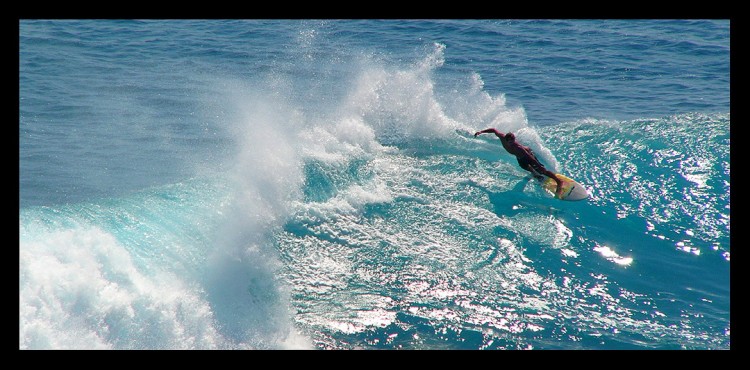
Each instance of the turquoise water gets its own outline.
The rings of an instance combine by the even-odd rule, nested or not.
[[[39,21],[21,20],[19,30],[19,239],[19,348],[32,349],[730,349],[730,142],[728,21],[399,20],[315,21]],[[489,127],[515,132],[519,140],[532,147],[547,167],[581,181],[592,194],[586,202],[562,202],[541,190],[489,134],[475,139],[470,133]]]

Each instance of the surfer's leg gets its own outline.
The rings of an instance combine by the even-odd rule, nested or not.
[[[538,172],[533,169],[533,167],[529,167],[532,174],[537,180],[542,181],[544,180],[544,176]]]
[[[563,183],[561,179],[558,178],[555,174],[548,170],[537,161],[534,163],[530,163],[530,167],[552,179],[556,182],[556,190],[555,192],[558,197],[561,196],[561,192]]]
[[[551,178],[557,182],[559,183],[560,181],[555,174],[543,167],[537,167],[536,169],[538,173],[540,173],[546,175],[546,176]]]
[[[544,180],[544,177],[537,171],[534,168],[531,164],[531,162],[527,160],[523,160],[519,158],[518,161],[520,167],[528,171],[532,174],[533,177],[540,181]]]

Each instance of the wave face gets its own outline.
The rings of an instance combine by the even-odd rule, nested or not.
[[[228,231],[233,207],[229,203],[233,198],[224,186],[206,181],[196,180],[142,192],[126,198],[60,207],[41,207],[23,210],[20,217],[20,347],[24,349],[50,348],[61,349],[164,349],[305,348],[309,345],[306,339],[297,336],[290,323],[285,292],[274,277],[274,258],[267,256],[270,252],[246,237],[241,244],[229,237],[240,233]],[[261,228],[246,218],[244,227]]]
[[[61,22],[23,21],[21,25],[19,272],[19,348],[28,349],[729,349],[730,345],[730,115],[724,107],[721,22],[680,43],[671,38],[697,26],[690,22],[630,26],[616,22],[605,28],[591,22],[356,21],[252,22]],[[550,168],[584,183],[592,196],[585,202],[564,202],[551,198],[490,135],[475,137],[471,133],[489,127],[512,132]],[[515,86],[511,98],[496,90],[503,78],[492,70],[502,67],[529,85],[530,65],[551,81],[558,74],[572,83],[556,93]],[[613,72],[610,89],[596,93],[596,110],[584,103],[581,87],[600,78]],[[682,97],[711,80],[716,94],[688,107]],[[641,65],[644,71],[605,69],[638,60],[676,60],[674,70],[654,61]],[[598,41],[597,63],[591,54],[564,54],[560,47],[585,44]],[[675,93],[661,107],[642,96],[648,86]],[[684,78],[687,48],[710,61]],[[551,107],[536,124],[527,117],[527,100],[535,113],[547,96]],[[558,112],[572,102],[582,107],[579,114]],[[515,50],[498,44],[499,39],[519,40]],[[681,83],[664,87],[660,72]],[[631,78],[629,91],[616,76]],[[489,55],[503,49],[505,62]],[[660,49],[643,54],[643,43]],[[622,46],[606,41],[627,38]]]
[[[332,348],[372,347],[381,348],[495,348],[499,349],[656,348],[726,348],[729,344],[729,215],[729,116],[686,115],[628,122],[581,121],[541,129],[538,134],[563,163],[558,171],[571,174],[590,189],[592,196],[587,202],[562,202],[549,198],[493,141],[480,142],[460,136],[427,150],[403,150],[334,167],[318,163],[308,164],[306,192],[310,193],[309,201],[300,203],[276,240],[286,267],[284,277],[292,283],[294,305],[305,308],[296,316],[299,321],[326,334],[324,343]]]

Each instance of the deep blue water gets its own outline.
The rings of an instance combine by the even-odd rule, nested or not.
[[[19,348],[132,349],[728,349],[730,345],[730,201],[729,20],[164,20],[129,21],[21,20],[19,31],[19,237]],[[582,202],[560,202],[541,190],[491,136],[473,137],[471,132],[490,127],[514,132],[548,167],[584,183],[592,197]]]

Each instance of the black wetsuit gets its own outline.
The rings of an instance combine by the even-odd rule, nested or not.
[[[482,133],[494,133],[500,140],[505,150],[516,157],[520,167],[530,172],[539,180],[543,180],[543,174],[551,178],[558,184],[558,192],[562,183],[555,174],[545,168],[534,155],[533,151],[529,147],[522,145],[515,140],[515,135],[509,133],[507,134],[502,133],[493,128],[489,128],[475,133],[476,136]]]
[[[547,171],[544,167],[533,154],[533,151],[530,156],[517,156],[517,160],[520,167],[532,173],[536,179],[541,181],[545,178],[541,174]]]

